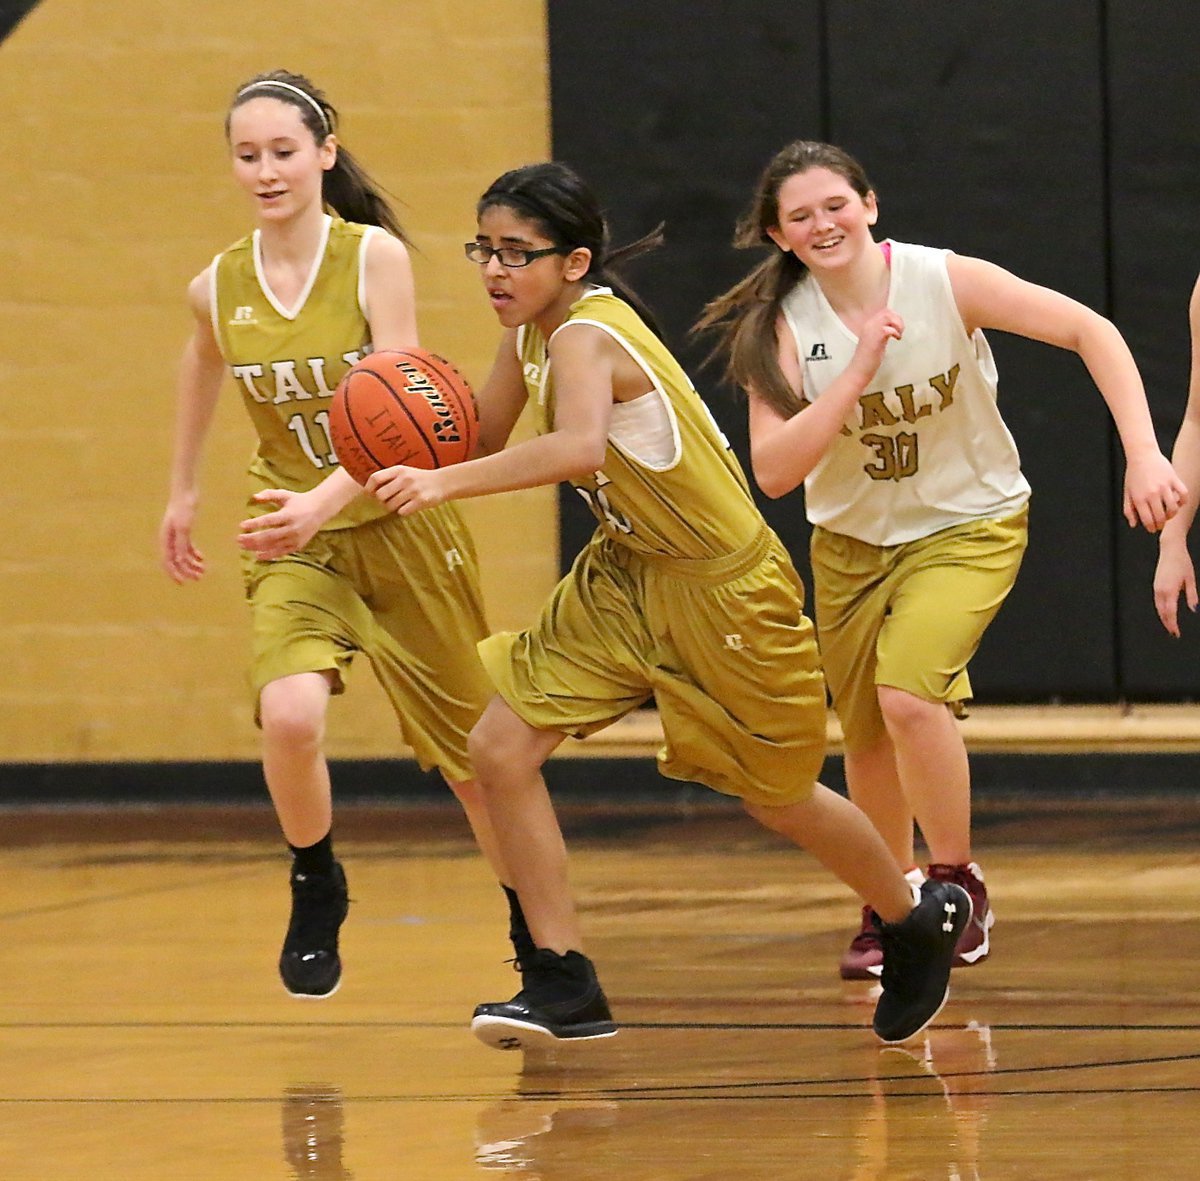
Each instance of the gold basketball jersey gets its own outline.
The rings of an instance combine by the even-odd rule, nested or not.
[[[255,491],[272,487],[305,492],[320,483],[338,463],[329,435],[329,403],[344,372],[371,349],[364,305],[363,259],[371,234],[384,231],[326,216],[323,239],[307,283],[294,307],[284,307],[265,281],[258,230],[217,256],[213,263],[210,302],[215,336],[258,434],[258,444],[249,469]],[[375,499],[364,496],[357,498],[322,527],[342,528],[380,517],[388,510]]]
[[[574,304],[556,334],[583,323],[602,329],[618,342],[640,366],[654,389],[646,396],[659,398],[673,437],[672,454],[650,460],[638,457],[611,429],[603,469],[574,484],[610,538],[638,552],[687,559],[709,559],[734,553],[754,540],[763,528],[763,519],[751,497],[744,473],[723,434],[677,361],[628,303],[606,288],[593,288]],[[518,348],[529,398],[536,408],[538,429],[544,433],[552,429],[554,417],[554,382],[545,339],[536,327],[527,324],[518,335]]]

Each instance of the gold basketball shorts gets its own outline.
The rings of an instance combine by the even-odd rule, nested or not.
[[[341,694],[354,654],[366,654],[398,717],[402,735],[423,768],[438,767],[453,783],[471,778],[466,738],[493,691],[477,655],[476,643],[487,634],[475,550],[458,508],[445,504],[404,519],[391,514],[357,526],[319,532],[301,552],[266,563],[244,554],[243,567],[247,597],[252,610],[253,654],[250,677],[256,705],[263,686],[282,677],[309,671],[333,672],[334,692]]]
[[[803,586],[780,542],[765,526],[757,539],[737,554],[702,562],[642,556],[597,534],[576,560],[530,630],[492,635],[479,645],[483,663],[502,697],[529,725],[581,737],[599,730],[654,697],[666,739],[657,759],[662,775],[693,781],[758,804],[781,807],[807,798],[819,773],[825,750],[826,697],[811,621],[803,614]]]
[[[886,735],[876,687],[893,686],[930,702],[945,702],[959,714],[972,693],[967,668],[988,626],[1014,584],[1027,544],[1028,507],[1005,519],[967,522],[910,542],[881,547],[816,527],[811,538],[815,613],[822,663],[848,751],[869,750]]]

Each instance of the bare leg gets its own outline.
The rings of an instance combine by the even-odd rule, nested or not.
[[[475,780],[452,782],[447,780],[449,786],[461,804],[478,846],[501,885],[512,886],[511,876],[508,872],[496,837],[488,810],[486,797],[479,783]]]
[[[263,772],[284,836],[291,846],[306,847],[322,839],[331,830],[332,814],[330,779],[323,748],[326,716],[331,689],[330,674],[311,672],[287,676],[268,683],[260,694]]]
[[[965,745],[954,717],[946,705],[924,700],[902,690],[880,685],[878,692],[881,709],[894,747],[900,783],[925,840],[933,863],[960,865],[971,861],[969,767]]]
[[[844,760],[846,777],[850,798],[871,820],[884,839],[900,867],[905,871],[915,864],[913,814],[901,784],[891,739],[885,735],[878,744],[865,750],[845,752]]]
[[[492,699],[470,735],[469,751],[484,796],[499,859],[507,869],[537,946],[563,954],[570,950],[582,950],[582,939],[569,886],[566,848],[541,771],[542,764],[565,737],[561,732],[541,730],[528,725],[498,696]]]
[[[746,810],[760,823],[806,849],[868,903],[887,923],[901,922],[913,909],[912,890],[880,835],[866,815],[850,802],[822,785],[816,784],[810,800],[782,807],[769,807],[746,803]]]

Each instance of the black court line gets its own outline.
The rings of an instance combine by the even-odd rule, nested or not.
[[[1199,1053],[1124,1059],[1113,1059],[944,1073],[934,1071],[921,1078],[875,1074],[857,1076],[799,1079],[764,1079],[733,1082],[671,1083],[565,1089],[522,1090],[517,1096],[510,1092],[338,1096],[343,1102],[439,1103],[471,1103],[517,1098],[527,1101],[613,1101],[664,1102],[794,1099],[820,1100],[875,1097],[879,1088],[893,1082],[927,1087],[930,1082],[945,1084],[949,1079],[1013,1077],[1171,1064],[1200,1060]],[[993,1087],[966,1092],[973,1097],[1075,1096],[1079,1095],[1200,1094],[1200,1083],[1194,1085],[1061,1087]],[[35,1104],[99,1104],[278,1103],[278,1097],[193,1096],[16,1098],[0,1096],[0,1105]],[[888,1089],[883,1092],[885,1098],[928,1098],[928,1090],[913,1091]],[[856,1085],[871,1089],[826,1091],[827,1087],[851,1087]]]
[[[321,1101],[337,1105],[368,1104],[484,1103],[527,1100],[545,1102],[549,1099],[561,1101],[564,1108],[597,1101],[630,1102],[709,1102],[727,1104],[732,1102],[803,1101],[807,1103],[879,1098],[876,1091],[865,1090],[814,1094],[696,1095],[681,1096],[642,1094],[611,1096],[602,1091],[564,1092],[546,1096],[496,1092],[467,1095],[345,1095]],[[276,1105],[291,1098],[286,1096],[122,1097],[0,1098],[0,1107],[64,1105],[93,1106]],[[1187,1095],[1200,1094],[1200,1085],[1126,1088],[1100,1087],[987,1090],[970,1091],[970,1098],[1032,1098],[1062,1096]],[[885,1099],[920,1099],[941,1098],[925,1092],[887,1093]]]
[[[467,1030],[469,1021],[350,1020],[340,1021],[210,1021],[172,1020],[146,1021],[0,1021],[0,1029],[294,1029],[314,1030],[356,1028],[410,1030]],[[699,1031],[747,1031],[850,1032],[866,1030],[866,1023],[846,1022],[775,1023],[641,1023],[621,1022],[621,1030],[645,1029],[686,1032]],[[1127,1033],[1150,1032],[1200,1032],[1200,1023],[1074,1024],[1052,1023],[1004,1023],[986,1022],[989,1031],[1024,1032],[1100,1032]],[[934,1024],[928,1030],[947,1032],[964,1031],[966,1026]]]

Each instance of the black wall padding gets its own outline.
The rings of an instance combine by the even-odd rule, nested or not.
[[[865,6],[852,0],[831,0],[829,27],[831,136],[863,161],[881,195],[880,233],[981,257],[1103,310],[1105,302],[1104,137],[1097,4],[1030,5],[1014,0],[984,5],[935,0],[918,5]],[[1103,403],[1076,357],[1056,348],[990,332],[1000,374],[1000,402],[1033,489],[1030,547],[1016,587],[989,632],[971,671],[979,699],[1106,696],[1114,692],[1112,514],[1120,508]]]
[[[1147,387],[1161,445],[1169,451],[1182,418],[1189,375],[1188,301],[1200,267],[1200,127],[1196,115],[1196,64],[1200,41],[1200,11],[1191,0],[1164,0],[1151,6],[1127,0],[1108,0],[1108,65],[1111,141],[1113,315],[1132,346]],[[1151,588],[1157,548],[1152,539],[1121,526],[1118,537],[1118,653],[1127,697],[1200,697],[1200,618],[1190,616],[1183,621],[1184,639],[1177,641],[1165,634],[1154,611]]]
[[[39,0],[0,0],[0,43],[5,39],[26,15],[36,7]]]
[[[672,340],[744,458],[744,411],[711,371],[697,367],[704,351],[681,335],[707,300],[745,271],[753,259],[728,247],[733,225],[769,155],[791,138],[829,138],[860,156],[881,193],[881,233],[984,257],[1034,282],[1054,287],[1117,319],[1145,370],[1167,444],[1178,426],[1187,368],[1186,301],[1200,259],[1194,66],[1200,19],[1186,0],[1146,8],[1128,0],[1039,5],[928,0],[920,5],[863,4],[860,0],[745,5],[559,1],[549,6],[554,154],[578,166],[608,199],[618,242],[668,220],[669,246],[632,273],[636,285],[662,315]],[[1194,683],[1190,661],[1154,638],[1147,609],[1154,542],[1119,522],[1121,468],[1106,410],[1081,363],[1067,351],[990,332],[1000,371],[1002,410],[1017,440],[1034,493],[1030,551],[1016,589],[990,631],[971,671],[980,701],[1092,700],[1175,693]],[[807,570],[800,498],[764,503],[764,510]],[[592,526],[579,504],[564,513],[564,557],[568,562]]]
[[[549,8],[552,126],[555,156],[577,168],[598,190],[608,207],[615,243],[627,242],[666,221],[667,246],[630,267],[628,278],[657,314],[673,347],[746,463],[744,408],[720,382],[717,368],[700,368],[708,349],[686,335],[704,302],[737,280],[758,256],[731,248],[734,221],[749,199],[754,181],[773,152],[790,138],[822,136],[821,5],[813,0],[777,0],[749,5],[679,0],[618,0],[598,6],[578,0],[556,0]],[[562,557],[566,567],[592,531],[594,521],[574,491],[562,494]],[[793,498],[764,506],[780,534],[802,550],[806,536],[801,501]]]

